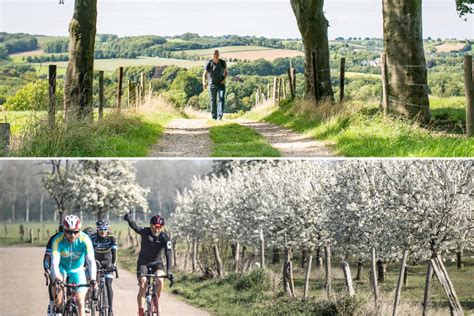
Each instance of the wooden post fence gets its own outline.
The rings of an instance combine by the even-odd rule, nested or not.
[[[331,272],[331,251],[330,246],[325,246],[325,267],[326,281],[325,285],[326,293],[329,300],[332,296],[332,282],[331,277],[332,279]]]
[[[104,84],[104,71],[99,71],[99,99],[98,116],[99,120],[102,120],[103,118],[103,110],[105,101]]]
[[[56,78],[57,66],[55,65],[49,65],[48,70],[48,83],[49,87],[48,92],[48,101],[49,99],[48,108],[48,121],[50,128],[54,128],[56,123],[56,118],[55,120],[56,112]]]
[[[341,58],[340,65],[340,89],[339,102],[342,103],[344,99],[345,89],[345,68],[346,60],[345,58]]]
[[[140,78],[141,93],[140,98],[141,96],[141,104],[144,104],[145,98],[145,75],[142,71]]]
[[[304,292],[303,296],[304,298],[308,298],[309,294],[309,283],[311,271],[312,261],[313,256],[311,255],[309,255],[307,259],[307,264],[305,272]]]
[[[383,53],[381,56],[381,63],[382,83],[382,105],[384,113],[384,115],[388,115],[390,109],[389,108],[389,93],[388,72],[388,68],[387,63],[386,54]]]
[[[276,104],[276,100],[277,94],[276,96],[277,88],[277,79],[275,76],[273,84],[273,98],[272,98],[274,106]]]
[[[379,294],[378,284],[376,268],[376,257],[375,248],[372,248],[371,253],[371,269],[370,274],[372,283],[374,298],[376,306],[378,304]]]
[[[346,289],[349,296],[352,297],[355,295],[350,267],[348,262],[346,261],[342,261],[341,266],[343,271]]]
[[[265,243],[264,238],[263,229],[260,229],[259,235],[260,243],[260,264],[262,269],[265,269]]]
[[[464,315],[464,313],[461,305],[445,267],[440,256],[431,259],[431,265],[433,266],[433,270],[442,286],[447,296],[450,310],[451,311],[451,315],[456,316],[460,316]]]
[[[119,67],[118,81],[117,94],[117,109],[120,113],[121,109],[122,91],[123,85],[122,87],[123,81],[123,67]]]
[[[128,107],[129,109],[132,103],[131,101],[132,91],[131,93],[132,86],[132,82],[129,78],[127,85],[127,93],[128,95],[127,104]]]
[[[5,237],[3,238],[8,238],[8,229],[6,224],[4,224],[4,235]]]
[[[399,305],[402,287],[403,285],[403,280],[405,273],[406,265],[408,254],[408,250],[404,250],[400,268],[399,276],[396,290],[394,303],[392,315],[395,316],[397,315],[397,310]]]
[[[473,76],[474,78],[474,71],[472,57],[471,55],[464,55],[464,78],[465,84],[466,106],[466,136],[470,137],[474,136],[474,87]]]

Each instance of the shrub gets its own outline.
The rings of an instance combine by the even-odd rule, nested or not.
[[[19,90],[13,96],[9,97],[5,103],[5,109],[9,111],[16,111],[39,110],[46,110],[48,107],[48,82],[44,80],[39,80],[29,83]],[[63,95],[61,85],[57,85],[58,88],[56,92],[57,101],[62,101]]]

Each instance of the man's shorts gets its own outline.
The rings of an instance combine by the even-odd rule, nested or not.
[[[63,276],[63,280],[65,280],[70,284],[87,284],[86,274],[84,268],[85,267],[81,267],[76,269],[67,270],[61,266],[60,267],[60,272]],[[85,293],[87,292],[89,288],[87,287],[81,287],[77,288],[77,293]]]
[[[166,274],[163,269],[163,264],[162,262],[154,263],[144,263],[139,261],[137,264],[137,278],[140,278],[141,273],[142,274],[148,274],[149,272],[148,268],[151,268],[151,273],[155,273],[156,272],[158,276],[162,276]]]

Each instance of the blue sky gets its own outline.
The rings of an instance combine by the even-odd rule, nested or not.
[[[149,34],[164,35],[175,35],[193,31],[202,35],[219,35],[228,34],[251,35],[284,38],[297,38],[299,34],[289,0],[119,0],[99,0],[98,33],[112,33],[120,36]],[[73,11],[74,0],[65,0],[66,5],[58,5],[59,0],[0,0],[0,30],[8,32],[21,32],[50,35],[67,35],[69,21]],[[382,25],[381,0],[326,0],[325,11],[330,24],[329,35],[331,39],[339,36],[346,37],[382,37]],[[455,10],[454,0],[424,0],[424,36],[447,38],[455,37],[460,39],[474,38],[474,21],[471,15],[467,22],[459,18]]]

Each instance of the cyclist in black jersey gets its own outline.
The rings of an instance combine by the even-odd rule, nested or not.
[[[148,268],[152,268],[152,273],[156,273],[159,275],[165,275],[162,259],[163,252],[165,253],[166,261],[166,274],[169,279],[173,278],[171,271],[171,255],[172,245],[171,241],[166,233],[162,231],[165,222],[164,218],[158,215],[154,216],[150,219],[150,227],[140,227],[131,219],[130,214],[126,213],[124,218],[135,232],[141,236],[141,246],[139,256],[137,262],[137,277],[139,280],[139,291],[137,296],[138,310],[139,316],[143,316],[144,312],[146,285],[146,277],[140,277],[140,274],[148,274]],[[162,279],[158,278],[157,279],[158,296],[160,296],[163,285]]]
[[[93,246],[94,250],[95,258],[100,264],[102,268],[108,268],[116,265],[117,261],[117,238],[113,235],[109,233],[109,223],[103,219],[99,219],[96,224],[96,233],[90,236]],[[109,316],[113,316],[113,291],[112,287],[113,275],[112,273],[106,273],[105,276],[106,281],[107,295],[109,303]]]
[[[63,229],[61,224],[58,229],[58,232],[53,235],[49,240],[46,246],[46,248],[43,260],[43,267],[45,271],[44,275],[48,280],[48,290],[50,301],[48,307],[48,315],[52,314],[54,305],[54,299],[52,291],[52,280],[50,275],[51,265],[51,264],[52,242],[54,238],[63,232]]]

